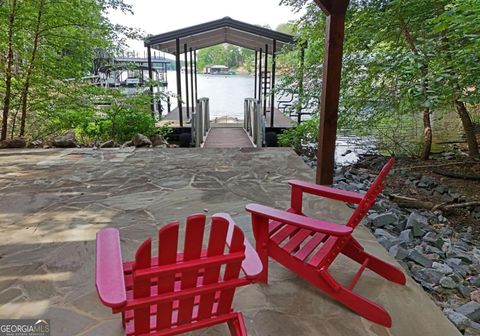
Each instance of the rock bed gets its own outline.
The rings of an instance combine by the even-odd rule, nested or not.
[[[441,211],[433,211],[402,208],[392,202],[384,195],[380,195],[376,203],[362,223],[369,228],[377,239],[400,264],[411,277],[425,289],[454,325],[465,335],[480,335],[480,251],[478,243],[469,231],[461,233],[455,231]],[[337,168],[333,186],[344,190],[365,192],[376,176],[357,164]],[[445,199],[454,198],[464,200],[464,197],[447,187],[437,184],[435,180],[427,176],[419,176],[404,170],[393,168],[391,175],[400,174],[403,179],[419,188],[424,188],[434,193],[441,193]],[[479,217],[480,209],[474,208],[471,213],[474,219]],[[376,166],[378,172],[387,159],[380,159]],[[304,161],[313,168],[316,163],[304,156]]]

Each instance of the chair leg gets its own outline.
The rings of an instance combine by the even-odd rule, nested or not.
[[[269,236],[268,227],[269,221],[267,218],[261,217],[257,215],[252,214],[252,224],[256,242],[256,250],[260,259],[262,263],[263,268],[262,273],[258,276],[257,281],[266,284],[268,283],[268,272],[269,242]]]
[[[247,336],[247,333],[244,320],[243,315],[242,313],[238,312],[235,318],[227,322],[230,330],[230,334],[233,336]]]
[[[392,323],[391,318],[387,311],[382,307],[374,302],[367,299],[359,295],[338,283],[327,271],[322,271],[316,278],[317,280],[311,278],[305,279],[328,294],[338,301],[346,306],[353,311],[371,321],[386,327],[390,328]],[[331,284],[335,284],[335,289],[332,289]]]
[[[406,278],[404,274],[401,270],[394,266],[364,251],[364,249],[355,239],[351,238],[349,242],[345,247],[342,252],[345,255],[351,259],[361,264],[368,258],[368,262],[366,267],[388,280],[396,283],[404,285],[406,282]]]

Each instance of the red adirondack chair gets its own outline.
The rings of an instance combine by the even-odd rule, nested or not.
[[[202,248],[206,219],[205,215],[198,214],[187,217],[185,237],[183,252],[177,252],[178,245],[179,223],[174,221],[159,230],[158,257],[151,257],[151,239],[145,240],[137,250],[134,261],[122,262],[118,230],[111,228],[102,229],[97,234],[96,271],[96,286],[99,297],[103,304],[111,308],[113,313],[122,313],[122,320],[126,335],[175,335],[221,323],[227,322],[232,335],[239,336],[247,335],[242,314],[231,309],[236,287],[247,285],[256,280],[263,268],[256,252],[244,237],[243,233],[227,214],[217,214],[212,217],[207,248]]]
[[[391,317],[384,308],[369,300],[355,293],[353,289],[366,267],[389,280],[399,284],[405,284],[406,279],[402,271],[366,252],[357,240],[352,236],[352,232],[366,214],[378,195],[384,187],[384,180],[395,160],[390,159],[373,183],[366,194],[340,190],[296,180],[289,181],[291,188],[291,206],[286,212],[255,204],[250,204],[245,208],[252,214],[252,222],[256,243],[256,248],[263,265],[263,270],[259,281],[266,283],[268,278],[268,255],[272,258],[316,287],[325,292],[360,315],[374,322],[387,327],[391,327]],[[330,223],[305,216],[302,211],[302,201],[303,193],[311,194],[345,202],[359,204],[346,225]],[[362,265],[349,284],[345,286],[336,281],[327,270],[340,252]]]

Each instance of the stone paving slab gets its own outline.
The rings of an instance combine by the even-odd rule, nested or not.
[[[100,304],[94,288],[95,234],[99,229],[109,226],[119,228],[122,239],[122,254],[129,260],[140,242],[150,236],[155,236],[159,227],[175,219],[182,219],[193,212],[204,212],[211,215],[217,212],[228,212],[252,239],[249,217],[244,210],[245,203],[256,202],[281,208],[288,206],[289,188],[285,180],[292,178],[311,180],[315,173],[294,153],[287,149],[183,149],[105,150],[77,149],[53,150],[1,150],[0,155],[0,234],[0,318],[50,318],[52,325],[52,335],[122,335],[120,319]],[[234,307],[244,312],[249,335],[257,336],[348,335],[433,335],[456,335],[460,334],[417,284],[409,279],[406,287],[392,284],[367,270],[355,290],[385,307],[393,317],[393,328],[386,329],[361,318],[272,261],[269,286],[254,285],[238,289]],[[335,202],[308,198],[305,202],[307,212],[327,220],[341,222],[350,215],[351,209]],[[396,263],[365,228],[359,227],[354,234],[372,254]],[[351,278],[358,266],[345,259],[334,262],[333,274],[346,283]],[[227,326],[217,326],[194,335],[228,335]]]

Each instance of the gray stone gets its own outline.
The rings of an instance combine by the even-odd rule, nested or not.
[[[472,301],[469,302],[456,309],[455,310],[459,313],[463,314],[464,315],[470,319],[476,322],[480,320],[480,304],[476,302]]]
[[[151,135],[150,140],[153,146],[169,145],[168,144],[168,143],[162,135],[156,134],[152,136]]]
[[[425,235],[422,239],[426,242],[435,247],[441,250],[445,242],[442,238],[438,237],[438,235],[432,232],[429,232],[425,234]]]
[[[389,250],[389,254],[395,258],[399,260],[401,260],[405,259],[408,255],[408,250],[407,250],[402,247],[398,245],[393,245]]]
[[[428,225],[428,219],[424,216],[416,212],[412,212],[408,218],[407,221],[407,226],[405,227],[409,228],[413,227],[415,225],[424,226]]]
[[[439,282],[442,287],[444,288],[453,289],[457,287],[457,283],[450,277],[446,276],[443,276],[440,280]]]
[[[107,141],[102,143],[99,147],[102,148],[111,148],[115,146],[115,142],[113,140],[109,140]]]
[[[401,242],[409,243],[413,241],[413,235],[412,230],[408,229],[401,232],[398,238]]]
[[[445,185],[438,185],[435,189],[438,193],[443,194],[448,193],[449,189],[449,187]]]
[[[443,274],[433,269],[429,268],[425,268],[418,271],[413,272],[413,276],[421,281],[424,281],[431,285],[438,285],[443,276]]]
[[[26,142],[24,138],[20,137],[18,137],[11,139],[7,139],[3,141],[2,140],[1,146],[4,148],[22,148],[26,147]]]
[[[436,254],[443,256],[444,256],[444,252],[441,250],[435,247],[430,245],[426,245],[425,248],[425,253],[429,254],[433,253]]]
[[[77,144],[74,132],[73,130],[69,130],[65,135],[61,136],[54,137],[52,140],[52,144],[54,147],[67,148],[73,148],[77,147]]]
[[[129,140],[129,141],[124,142],[121,147],[122,148],[133,146],[134,146],[133,141]]]
[[[370,217],[373,225],[376,227],[382,227],[389,224],[394,224],[395,226],[398,222],[398,218],[394,213],[390,212],[387,213],[381,214],[380,214]]]
[[[437,185],[436,181],[432,178],[424,175],[424,176],[421,177],[417,185],[418,187],[423,188],[431,188]]]
[[[392,241],[397,239],[397,238],[385,230],[383,229],[376,229],[374,232],[375,237],[379,238],[380,237],[384,237]]]
[[[472,291],[473,290],[469,287],[462,284],[461,284],[457,286],[457,288],[458,292],[465,298],[470,298],[470,294]]]
[[[465,330],[471,324],[471,320],[469,318],[462,314],[454,311],[454,310],[450,308],[446,308],[442,310],[444,313],[453,324],[461,331]]]
[[[416,250],[412,250],[409,254],[407,258],[410,260],[411,260],[424,267],[431,267],[433,263],[430,259],[427,258]]]
[[[452,273],[453,271],[453,269],[447,265],[442,263],[437,262],[433,262],[432,267],[434,269],[441,273],[446,275]]]
[[[132,139],[133,145],[136,147],[141,147],[152,146],[152,143],[149,138],[142,134],[138,133]]]
[[[480,276],[474,276],[469,279],[470,284],[477,287],[480,287]]]

